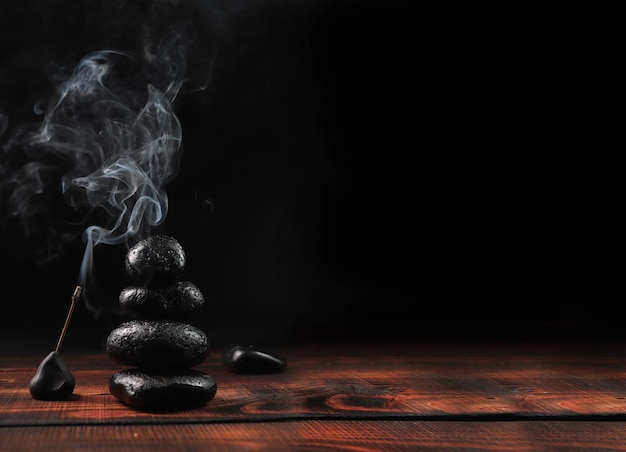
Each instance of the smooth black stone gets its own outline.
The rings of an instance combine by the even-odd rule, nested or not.
[[[106,349],[111,359],[122,364],[148,369],[173,368],[177,369],[194,367],[205,360],[209,353],[209,342],[205,333],[197,327],[185,323],[165,320],[133,320],[124,323],[112,330],[107,339]]]
[[[156,289],[134,286],[127,287],[120,292],[119,301],[122,311],[136,318],[149,319],[167,319],[181,321],[189,321],[204,309],[205,300],[201,291],[191,282],[183,281]]]
[[[156,373],[146,372],[139,369],[131,369],[114,374],[109,381],[109,390],[118,400],[131,407],[142,410],[165,409],[163,410],[197,407],[205,404],[215,396],[217,389],[216,381],[210,376],[202,372],[194,370],[189,370],[181,372],[172,372],[168,371]]]
[[[69,369],[56,351],[52,351],[40,364],[33,378],[31,379],[29,387],[32,397],[39,400],[67,400],[72,394],[75,387],[75,380]]]
[[[258,349],[252,346],[233,345],[224,352],[223,361],[229,371],[242,374],[254,374],[277,373],[283,371],[287,365],[286,359],[278,354]]]
[[[126,255],[125,264],[126,271],[130,277],[146,286],[156,286],[169,284],[175,281],[180,276],[184,269],[186,261],[186,256],[182,247],[178,241],[170,236],[161,234],[149,237],[139,242],[129,249]]]

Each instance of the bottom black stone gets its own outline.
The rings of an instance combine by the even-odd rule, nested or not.
[[[176,371],[146,372],[139,369],[131,369],[116,373],[110,378],[109,387],[111,394],[128,406],[141,410],[171,410],[198,407],[205,404],[215,396],[217,388],[215,380],[210,376],[202,372],[195,370]]]

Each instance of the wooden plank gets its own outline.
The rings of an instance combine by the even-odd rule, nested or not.
[[[111,361],[105,353],[77,354],[64,357],[77,379],[75,397],[70,401],[52,402],[33,400],[29,394],[28,383],[42,357],[0,357],[0,426],[34,426],[38,425],[179,423],[317,419],[484,419],[596,418],[626,421],[626,349],[623,345],[583,346],[534,344],[518,345],[400,344],[383,346],[361,345],[300,346],[278,350],[289,362],[286,372],[270,375],[238,375],[227,372],[221,361],[221,353],[217,350],[198,368],[214,377],[219,387],[215,398],[203,407],[178,412],[154,413],[135,411],[118,402],[108,391],[108,380],[113,373],[124,368]]]
[[[0,428],[0,450],[10,452],[43,450],[47,452],[84,450],[149,451],[173,450],[198,451],[268,451],[304,450],[417,451],[470,450],[475,451],[550,450],[598,452],[626,450],[626,424],[621,422],[539,421],[489,422],[383,421],[339,421],[327,420],[260,423],[191,424],[157,425],[85,425],[77,426]]]

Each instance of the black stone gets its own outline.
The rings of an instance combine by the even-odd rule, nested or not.
[[[275,353],[261,350],[252,346],[233,345],[224,351],[223,361],[229,371],[242,374],[254,374],[277,373],[282,371],[287,367],[287,362],[285,358]]]
[[[202,292],[191,282],[186,281],[176,283],[157,289],[152,289],[144,287],[130,286],[122,290],[119,297],[119,302],[123,312],[136,318],[149,319],[167,319],[181,321],[189,321],[203,310],[205,302]]]
[[[31,379],[29,387],[32,397],[39,400],[64,400],[69,398],[72,394],[75,387],[75,380],[69,369],[56,351],[52,351],[40,364],[33,378]]]
[[[131,369],[114,374],[109,381],[109,390],[118,400],[131,407],[142,410],[153,410],[160,409],[167,410],[197,407],[205,404],[215,396],[217,389],[216,381],[210,376],[197,370],[189,370],[180,372],[166,371],[157,373],[145,372],[139,369]]]
[[[154,235],[139,242],[129,249],[126,255],[125,266],[127,273],[132,279],[141,283],[146,286],[156,286],[169,284],[177,280],[183,271],[185,266],[186,258],[183,248],[174,237],[166,235]]]
[[[209,353],[209,343],[206,334],[198,328],[189,324],[179,322],[163,320],[134,320],[124,323],[112,330],[107,339],[106,349],[111,359],[116,362],[127,365],[148,369],[154,369],[171,368],[176,369],[193,367],[205,360]]]

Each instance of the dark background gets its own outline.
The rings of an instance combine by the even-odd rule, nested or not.
[[[274,344],[309,341],[394,340],[440,337],[457,339],[616,338],[623,336],[619,312],[624,297],[623,140],[615,141],[618,67],[610,12],[521,2],[373,1],[118,1],[26,1],[0,5],[0,105],[9,121],[0,142],[6,149],[10,133],[22,122],[35,120],[33,104],[53,88],[44,68],[51,64],[73,66],[88,52],[105,49],[138,50],[140,24],[150,27],[157,36],[178,20],[189,20],[195,36],[188,57],[190,82],[174,104],[184,131],[179,176],[167,186],[171,210],[160,231],[176,236],[188,255],[185,278],[197,285],[206,298],[206,310],[198,320],[215,346],[235,342]],[[28,345],[46,351],[55,345],[68,309],[84,247],[75,218],[57,195],[44,195],[51,214],[27,234],[6,209],[7,187],[2,184],[0,240],[0,335],[5,349]],[[79,304],[66,338],[66,347],[102,347],[109,331],[124,320],[116,305],[117,293],[129,283],[123,269],[124,245],[96,248],[97,303],[107,308],[98,317]],[[52,182],[45,192],[59,192]],[[63,231],[75,235],[62,242]]]

